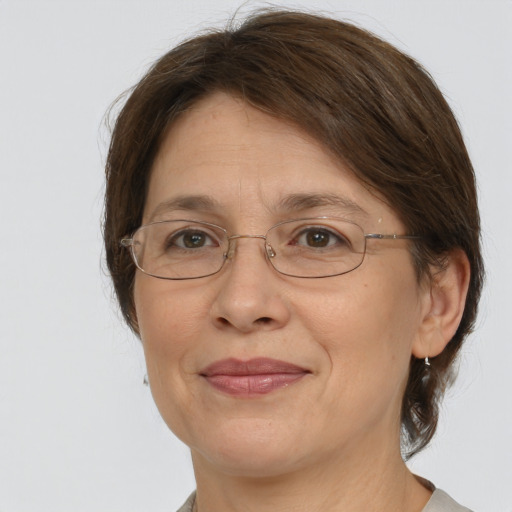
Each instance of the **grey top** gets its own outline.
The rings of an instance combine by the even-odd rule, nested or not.
[[[455,502],[448,494],[443,491],[439,489],[435,489],[433,493],[431,498],[425,507],[422,512],[472,512],[467,508],[462,506]]]
[[[435,489],[429,501],[422,512],[471,512],[470,510],[456,503],[450,496],[440,489]],[[195,499],[195,491],[189,497],[182,507],[176,512],[192,512]]]

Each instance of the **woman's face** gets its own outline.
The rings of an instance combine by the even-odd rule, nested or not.
[[[267,476],[290,472],[311,464],[372,457],[390,447],[396,451],[399,441],[400,409],[412,352],[419,342],[429,294],[419,286],[405,240],[369,240],[363,265],[346,275],[319,279],[301,279],[278,274],[266,259],[263,240],[256,238],[239,238],[234,253],[218,274],[194,280],[175,281],[158,279],[137,271],[134,290],[136,310],[152,393],[165,422],[192,450],[194,463],[238,475]],[[174,124],[163,143],[152,170],[143,222],[183,218],[210,222],[226,228],[230,234],[263,234],[273,225],[287,219],[322,216],[344,217],[362,226],[366,233],[404,233],[403,225],[390,208],[370,193],[314,140],[301,131],[224,94],[216,93],[200,101]]]

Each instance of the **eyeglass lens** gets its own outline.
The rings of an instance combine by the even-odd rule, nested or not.
[[[266,247],[268,259],[278,272],[297,277],[324,277],[346,273],[354,269],[362,263],[365,250],[365,237],[361,228],[357,225],[345,220],[333,218],[315,218],[286,221],[273,226],[266,234]],[[212,224],[185,220],[174,220],[158,222],[143,226],[136,231],[132,244],[132,253],[138,267],[146,273],[156,277],[167,279],[186,279],[202,277],[213,274],[219,271],[228,257],[230,244],[239,243],[239,240],[231,240],[224,229]]]

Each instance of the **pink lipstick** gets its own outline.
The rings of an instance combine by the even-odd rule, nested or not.
[[[283,388],[301,379],[310,372],[303,368],[287,362],[268,358],[257,358],[243,361],[231,358],[215,362],[203,369],[200,373],[212,387],[227,394],[237,396],[251,396],[267,394],[275,390]]]

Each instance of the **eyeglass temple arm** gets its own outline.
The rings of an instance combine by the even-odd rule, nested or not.
[[[417,235],[407,235],[387,234],[383,234],[369,233],[371,234],[366,234],[363,236],[367,239],[421,239],[424,237]]]

